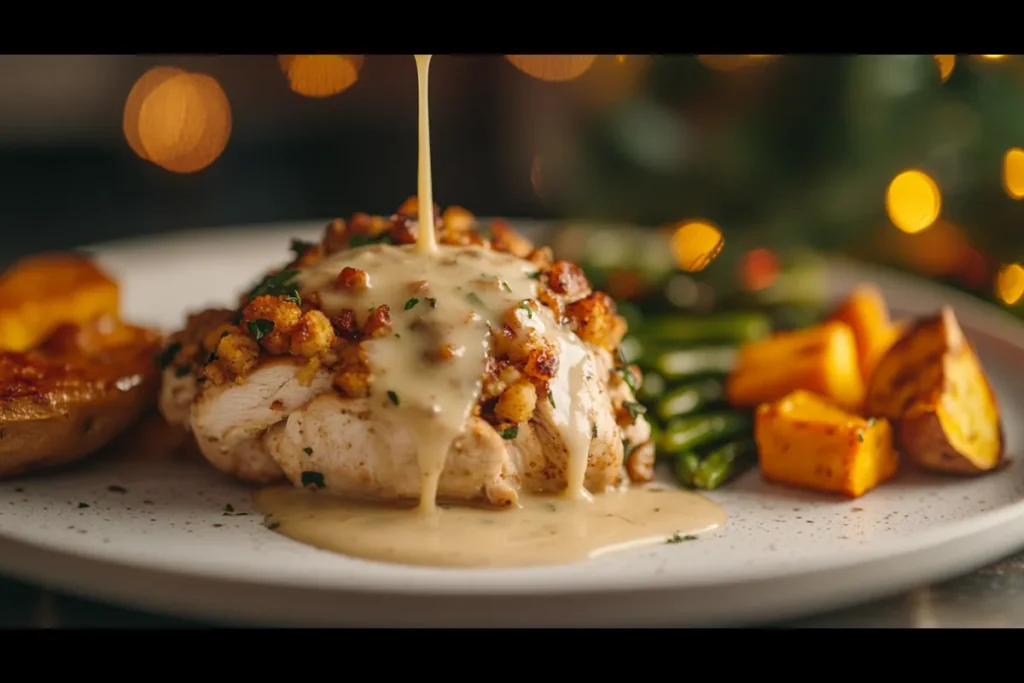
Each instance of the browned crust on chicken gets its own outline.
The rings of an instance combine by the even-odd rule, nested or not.
[[[174,359],[185,371],[195,370],[201,380],[218,384],[241,381],[265,358],[289,355],[306,359],[312,372],[321,367],[332,371],[334,388],[345,398],[361,398],[369,395],[371,376],[363,343],[391,333],[391,313],[385,305],[374,308],[361,326],[355,311],[344,310],[330,317],[323,314],[316,296],[300,297],[294,282],[298,269],[309,267],[331,254],[370,244],[407,245],[416,242],[418,231],[416,197],[411,197],[389,218],[360,213],[330,222],[318,243],[293,242],[294,259],[284,267],[272,272],[241,298],[238,311],[209,311],[190,318],[185,330],[170,341],[180,345]],[[473,413],[500,431],[530,420],[539,404],[550,400],[548,384],[558,373],[559,357],[549,341],[538,335],[522,334],[522,318],[544,307],[586,343],[622,358],[617,352],[627,327],[612,298],[593,289],[582,269],[567,261],[555,261],[549,248],[537,247],[503,220],[484,225],[465,208],[453,206],[442,212],[434,205],[438,241],[444,245],[481,247],[517,256],[537,266],[538,297],[507,311],[503,328],[492,331],[493,346],[483,379],[483,392]],[[347,266],[340,271],[332,287],[354,291],[364,289],[371,274]],[[639,375],[618,359],[608,380],[617,385],[629,372],[631,389],[639,387]],[[435,362],[445,362],[447,349],[438,347]],[[616,399],[615,408],[621,419],[623,399]]]

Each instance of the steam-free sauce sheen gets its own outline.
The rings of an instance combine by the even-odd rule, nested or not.
[[[571,562],[627,547],[684,538],[719,526],[726,518],[721,508],[703,497],[675,489],[635,488],[592,496],[585,487],[589,453],[599,422],[592,396],[608,396],[593,353],[543,305],[519,317],[526,328],[558,344],[558,373],[549,385],[554,398],[552,420],[565,441],[566,453],[550,454],[564,473],[565,486],[560,495],[543,496],[520,493],[520,507],[506,511],[437,505],[438,490],[451,447],[464,428],[480,396],[492,329],[501,329],[506,312],[538,296],[533,264],[510,255],[480,248],[439,245],[435,236],[429,141],[428,74],[431,55],[416,55],[419,90],[418,239],[414,246],[373,245],[335,254],[304,270],[300,276],[301,294],[319,293],[325,314],[350,309],[367,318],[376,306],[388,305],[394,333],[364,345],[373,377],[368,405],[374,419],[412,432],[419,474],[416,509],[370,505],[331,495],[329,483],[325,492],[310,492],[288,487],[272,487],[259,492],[254,500],[270,526],[288,537],[325,549],[365,558],[419,565],[506,566]],[[366,290],[356,293],[331,287],[339,272],[346,266],[365,271],[371,279]],[[443,345],[448,351],[445,363],[428,362]],[[377,448],[389,448],[382,438]]]

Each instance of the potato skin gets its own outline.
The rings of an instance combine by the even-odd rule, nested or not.
[[[82,327],[66,326],[59,328],[41,347],[25,353],[0,352],[0,479],[69,463],[91,454],[106,445],[139,417],[155,401],[158,384],[158,369],[153,359],[161,341],[156,333],[103,319]]]
[[[953,474],[974,476],[999,467],[1004,458],[1005,440],[1001,414],[997,399],[980,361],[962,330],[951,308],[945,306],[939,315],[917,321],[883,357],[872,376],[864,411],[872,416],[889,418],[895,424],[898,448],[911,460],[923,468]]]

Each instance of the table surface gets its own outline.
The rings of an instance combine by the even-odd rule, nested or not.
[[[963,627],[1024,627],[1024,551],[993,565],[954,580],[913,590],[900,596],[834,612],[774,625],[781,627],[884,627],[909,628]],[[24,583],[0,579],[0,628],[204,628],[216,625],[125,609],[40,589]]]

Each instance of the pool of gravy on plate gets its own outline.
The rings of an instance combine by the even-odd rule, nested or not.
[[[418,242],[409,246],[375,245],[333,255],[301,273],[302,291],[319,293],[325,310],[346,308],[363,311],[386,302],[396,311],[409,296],[408,282],[421,281],[425,289],[417,295],[437,306],[432,312],[432,343],[440,336],[456,353],[443,365],[424,363],[421,349],[412,340],[425,335],[404,334],[396,316],[395,337],[374,340],[367,350],[374,373],[370,405],[399,411],[400,419],[414,434],[420,475],[420,503],[415,509],[372,504],[286,486],[266,488],[255,495],[255,503],[270,528],[295,540],[327,550],[361,558],[414,565],[482,567],[558,564],[577,561],[619,549],[666,542],[713,529],[725,522],[724,510],[704,497],[683,490],[636,487],[592,496],[584,486],[590,439],[587,392],[579,390],[592,362],[582,341],[560,325],[544,307],[530,316],[531,325],[560,345],[560,370],[555,381],[565,382],[568,395],[581,398],[557,412],[567,434],[578,435],[568,443],[567,486],[562,494],[542,495],[521,492],[518,508],[502,510],[436,504],[437,488],[450,445],[460,433],[481,393],[481,369],[486,359],[489,327],[501,325],[501,315],[518,302],[536,297],[538,283],[530,278],[531,264],[513,256],[479,248],[438,245],[435,237],[430,160],[428,97],[429,55],[416,55],[419,95]],[[371,273],[371,287],[363,294],[338,293],[328,286],[345,265]],[[496,285],[480,294],[460,292],[464,284],[484,272]],[[401,386],[400,396],[390,388]]]

